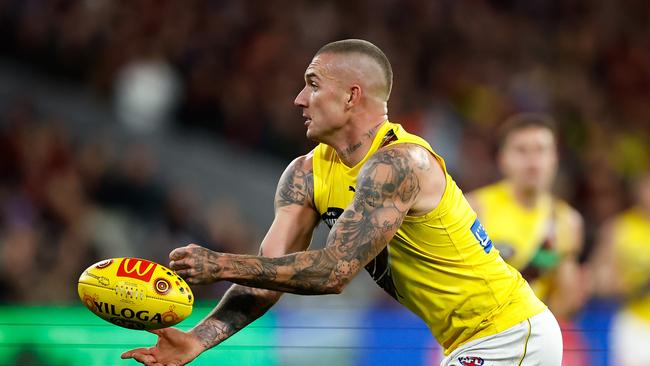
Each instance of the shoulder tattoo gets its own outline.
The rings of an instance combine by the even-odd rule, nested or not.
[[[303,166],[304,158],[300,158],[291,163],[285,171],[280,179],[277,189],[275,201],[276,208],[292,205],[306,205],[312,203],[314,194],[313,169],[307,169]]]

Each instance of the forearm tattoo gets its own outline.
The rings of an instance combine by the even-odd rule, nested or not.
[[[396,232],[420,191],[420,183],[416,170],[429,170],[429,162],[423,163],[417,153],[411,153],[407,147],[399,147],[377,152],[365,165],[358,177],[356,193],[353,202],[344,212],[330,231],[325,249],[301,252],[277,258],[270,258],[224,254],[222,272],[219,277],[244,285],[302,294],[338,293],[360,269],[380,252]],[[296,174],[292,172],[286,176],[296,182]]]
[[[312,202],[314,186],[313,179],[313,171],[302,166],[305,157],[293,161],[280,178],[276,194],[275,203],[276,208],[292,205],[304,205]]]
[[[225,295],[217,307],[200,323],[191,331],[201,340],[203,346],[207,349],[212,347],[220,343],[231,336],[262,315],[276,302],[280,295],[271,291],[243,286],[233,285]]]

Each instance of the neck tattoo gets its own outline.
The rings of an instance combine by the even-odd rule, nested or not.
[[[382,123],[379,124],[373,127],[365,133],[363,135],[360,141],[346,147],[344,152],[345,156],[349,156],[363,145],[365,141],[372,140],[375,134],[378,129],[382,124]]]
[[[351,155],[354,151],[358,150],[363,144],[361,141],[351,145],[347,146],[345,149],[344,154],[347,156]]]

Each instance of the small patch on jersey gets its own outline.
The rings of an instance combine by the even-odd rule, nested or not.
[[[398,139],[394,131],[392,129],[388,131],[383,138],[381,144],[380,143],[380,148],[385,146],[393,142],[398,140]]]
[[[356,192],[355,188],[352,186],[347,187],[349,188],[349,191],[354,192]]]
[[[331,229],[336,222],[337,220],[344,211],[344,209],[336,207],[329,207],[327,211],[321,215],[322,220],[326,223],[327,226]]]
[[[486,230],[480,222],[478,218],[474,222],[471,227],[471,231],[475,237],[479,242],[479,243],[483,248],[486,253],[489,253],[493,245],[491,240],[488,235]]]
[[[469,356],[458,357],[459,362],[464,366],[480,366],[484,365],[484,361],[481,357]]]

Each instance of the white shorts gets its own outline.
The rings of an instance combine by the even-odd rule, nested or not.
[[[548,309],[500,333],[471,341],[459,347],[441,362],[441,366],[560,366],[562,362],[563,345],[561,331],[557,321]]]
[[[611,335],[612,356],[611,365],[626,366],[650,365],[650,322],[624,310],[618,313],[613,320],[612,324]]]

